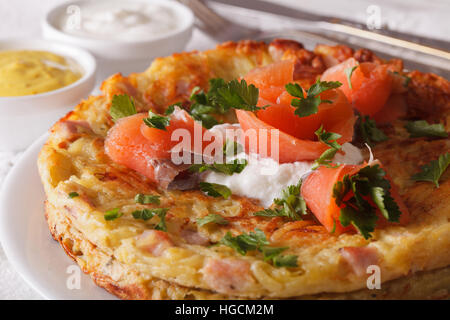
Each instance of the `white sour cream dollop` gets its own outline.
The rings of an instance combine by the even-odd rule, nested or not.
[[[230,188],[233,194],[259,200],[262,206],[269,207],[272,203],[274,198],[281,198],[282,190],[291,185],[295,185],[299,183],[300,179],[310,173],[313,163],[312,161],[299,161],[291,163],[285,163],[281,164],[270,158],[260,158],[255,154],[247,155],[243,152],[236,155],[236,158],[243,159],[247,159],[248,163],[242,172],[238,174],[228,175],[211,171],[208,171],[201,175],[201,180],[206,182],[222,184]],[[337,153],[334,159],[334,163],[347,164],[360,164],[364,160],[361,151],[350,143],[343,143],[342,148],[343,154]],[[225,124],[213,127],[211,130],[214,134],[222,134],[224,137],[226,129],[235,129],[239,128],[239,124]]]

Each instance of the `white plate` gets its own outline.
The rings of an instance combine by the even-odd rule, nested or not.
[[[5,181],[0,196],[0,240],[4,250],[10,262],[27,283],[47,299],[115,299],[115,297],[94,284],[90,277],[84,274],[66,254],[59,244],[52,238],[45,219],[43,205],[45,196],[38,172],[37,165],[37,156],[49,134],[45,134],[32,144],[26,151],[11,171]],[[80,274],[80,288],[68,289],[77,283],[75,277]]]

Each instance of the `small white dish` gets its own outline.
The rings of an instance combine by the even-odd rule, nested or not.
[[[0,196],[0,241],[8,259],[14,268],[24,279],[28,284],[46,299],[117,299],[112,295],[95,285],[89,276],[83,273],[79,268],[65,253],[59,244],[52,238],[45,219],[43,205],[45,200],[45,196],[38,172],[36,161],[39,152],[49,135],[45,134],[29,147],[9,173],[4,183]],[[80,286],[77,288],[78,278]]]
[[[69,111],[83,99],[87,97],[94,87],[95,83],[96,63],[95,58],[88,52],[82,49],[68,45],[50,41],[33,39],[0,40],[0,51],[7,50],[40,50],[52,52],[65,57],[71,59],[81,67],[83,74],[81,78],[75,82],[59,89],[43,93],[32,95],[8,97],[0,97],[0,150],[20,150],[24,149],[28,146],[38,137],[51,127],[50,126]]]
[[[78,8],[82,19],[82,10],[83,6],[93,2],[88,0],[77,0],[64,3],[53,8],[46,15],[42,23],[42,29],[43,37],[47,39],[55,40],[78,46],[90,51],[97,58],[102,78],[118,72],[126,75],[132,72],[142,72],[149,66],[154,58],[182,51],[191,37],[194,23],[194,16],[191,10],[185,6],[177,2],[170,0],[129,0],[123,1],[113,0],[99,0],[95,1],[96,5],[104,1],[110,3],[117,2],[122,3],[150,3],[170,7],[176,13],[179,18],[179,27],[167,34],[136,40],[131,39],[123,40],[91,38],[91,37],[71,34],[64,32],[61,28],[61,17],[68,14],[74,14],[72,9]]]

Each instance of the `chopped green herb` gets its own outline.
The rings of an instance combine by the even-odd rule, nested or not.
[[[373,146],[374,142],[380,142],[388,140],[388,137],[384,133],[384,132],[377,128],[375,121],[368,116],[359,116],[357,124],[359,131],[360,136],[363,142],[367,143],[369,146]]]
[[[155,226],[155,230],[167,231],[167,229],[165,219],[166,214],[169,209],[167,208],[157,208],[149,209],[145,208],[145,209],[133,211],[132,215],[134,219],[141,219],[145,221],[146,221],[154,217],[154,216],[158,216],[160,219],[159,223]]]
[[[220,242],[222,244],[230,247],[234,249],[242,255],[246,255],[246,252],[256,250],[260,248],[269,244],[263,231],[257,228],[252,232],[248,234],[242,234],[235,237],[229,232],[224,236]]]
[[[108,221],[114,220],[122,216],[124,214],[121,212],[119,212],[119,208],[115,208],[108,211],[104,214],[104,218],[107,222]]]
[[[280,256],[276,256],[272,259],[274,267],[292,267],[290,268],[298,267],[297,260],[298,260],[298,256],[294,255],[278,255]]]
[[[336,230],[336,220],[333,219],[333,227],[331,231],[329,232],[332,234],[334,234]]]
[[[390,193],[391,186],[390,182],[386,178],[386,173],[378,164],[371,166],[367,166],[361,169],[353,176],[345,175],[342,181],[338,181],[334,186],[333,193],[336,203],[341,209],[339,220],[344,227],[352,225],[367,239],[371,237],[371,233],[375,228],[377,219],[376,210],[377,208],[389,222],[399,222],[401,212],[397,204]],[[373,205],[367,200],[369,199],[375,204]]]
[[[282,190],[282,197],[274,199],[274,202],[276,205],[275,209],[267,209],[260,211],[254,213],[255,216],[274,217],[285,217],[292,220],[302,220],[301,215],[305,215],[308,214],[306,203],[302,196],[300,191],[302,182],[301,180],[297,185],[292,185],[287,187],[286,189]]]
[[[198,226],[202,226],[206,224],[213,223],[219,224],[221,225],[225,225],[229,224],[228,220],[225,219],[225,218],[218,214],[208,214],[208,215],[202,218],[197,219],[197,222]]]
[[[283,252],[288,249],[290,248],[288,247],[267,247],[265,246],[261,248],[264,258],[264,261],[273,261],[274,258],[278,256]]]
[[[232,192],[231,191],[227,186],[219,184],[213,183],[204,182],[200,182],[199,185],[200,189],[208,195],[214,197],[222,197],[226,199],[227,199],[231,196]]]
[[[171,115],[174,111],[176,106],[181,106],[181,102],[179,102],[168,106],[164,113],[166,116]]]
[[[344,71],[347,77],[348,84],[350,89],[352,89],[351,77],[354,71],[358,66],[353,66],[355,67],[350,67],[345,69]]]
[[[295,83],[291,83],[284,85],[288,93],[293,96],[300,99],[291,99],[291,106],[297,107],[294,113],[300,117],[305,117],[314,114],[318,112],[318,106],[322,103],[331,103],[331,100],[322,100],[319,95],[321,93],[328,90],[340,87],[343,84],[337,81],[335,82],[320,81],[320,78],[306,91],[306,97],[304,97],[303,90],[299,84]]]
[[[189,172],[198,172],[200,173],[205,171],[210,170],[228,175],[232,175],[235,173],[241,173],[248,163],[246,159],[235,159],[229,163],[225,163],[219,164],[221,163],[205,164],[195,164],[189,167]]]
[[[137,194],[135,197],[135,202],[141,204],[160,204],[160,196],[154,195]]]
[[[198,87],[195,87],[192,92],[190,99],[192,103],[189,111],[192,117],[197,121],[201,121],[203,126],[208,129],[217,124],[220,122],[213,115],[223,115],[228,112],[231,108],[252,111],[258,110],[262,108],[256,106],[259,94],[259,89],[252,84],[248,85],[245,80],[231,80],[229,83],[220,78],[209,80],[209,91],[206,93]]]
[[[331,132],[327,132],[323,129],[322,125],[315,133],[319,140],[321,142],[325,144],[330,147],[330,148],[323,152],[320,157],[316,159],[312,167],[313,170],[317,169],[321,165],[332,168],[337,167],[337,165],[332,165],[332,160],[341,147],[341,146],[336,140],[342,137],[341,135],[336,133]]]
[[[70,192],[68,195],[68,197],[72,199],[73,198],[77,197],[80,195],[76,192]]]
[[[237,109],[241,109],[249,111],[254,111],[262,109],[256,106],[258,101],[259,91],[253,84],[247,85],[247,82],[243,79],[239,81],[235,79],[229,82],[224,86],[217,89],[218,94],[216,98],[218,103],[222,105],[228,109],[232,108]]]
[[[254,231],[247,234],[242,234],[235,237],[229,232],[224,236],[220,242],[222,244],[232,248],[242,255],[246,255],[248,251],[253,251],[257,250],[263,253],[264,261],[269,261],[276,267],[297,267],[297,256],[291,255],[282,256],[281,253],[289,248],[287,247],[268,247],[269,243],[263,231],[257,228]]]
[[[365,239],[371,238],[371,234],[375,229],[377,219],[378,219],[375,213],[370,213],[366,211],[359,212],[359,211],[352,207],[348,206],[349,207],[342,208],[340,214],[339,220],[342,226],[346,227],[350,225],[350,224],[354,226],[361,234]]]
[[[411,121],[406,124],[405,127],[410,134],[410,138],[421,137],[429,137],[444,138],[448,137],[448,133],[446,132],[445,128],[442,123],[436,124],[430,124],[424,120],[419,120],[417,121]]]
[[[143,209],[141,210],[136,210],[132,212],[132,217],[133,215],[134,219],[141,219],[145,221],[146,221],[152,218],[155,214],[155,212],[150,209]]]
[[[162,231],[167,232],[166,220],[165,220],[168,209],[166,208],[161,208],[161,210],[156,213],[160,219],[159,223],[155,226],[155,229],[158,230]]]
[[[137,113],[134,102],[130,96],[126,94],[121,94],[123,95],[115,95],[113,96],[111,105],[110,110],[110,114],[114,122],[121,118],[133,115]]]
[[[149,116],[148,118],[144,118],[143,121],[148,127],[154,128],[162,130],[166,130],[166,127],[169,126],[170,122],[170,118],[167,116],[163,116],[156,114],[151,111],[148,112]]]
[[[240,153],[244,150],[242,145],[239,143],[235,141],[231,141],[227,139],[228,140],[224,143],[223,150],[223,154],[227,157],[235,156],[236,155]]]
[[[412,179],[416,181],[424,181],[433,182],[437,188],[439,185],[439,180],[442,175],[450,164],[450,154],[448,151],[447,153],[440,155],[438,159],[430,161],[429,163],[421,167],[421,171],[412,176]]]
[[[411,80],[411,77],[408,76],[400,73],[396,71],[389,71],[390,73],[400,77],[404,78],[403,87],[407,88],[408,87]]]

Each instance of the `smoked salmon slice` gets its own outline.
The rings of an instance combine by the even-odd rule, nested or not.
[[[284,85],[288,83],[293,82],[294,68],[295,64],[295,60],[283,60],[268,65],[263,67],[253,69],[243,78],[250,84],[254,84],[258,88],[280,87],[284,89]]]
[[[308,207],[319,221],[329,232],[334,232],[338,234],[356,229],[351,225],[344,227],[340,222],[341,209],[344,205],[338,206],[333,191],[335,186],[338,181],[342,181],[345,175],[352,176],[356,174],[363,168],[369,165],[366,164],[360,165],[341,165],[336,168],[331,168],[323,166],[312,172],[302,183],[301,193]],[[385,177],[390,183],[390,194],[398,206],[401,213],[399,221],[399,224],[404,225],[409,222],[409,212],[398,192],[397,188],[387,174]],[[377,209],[376,213],[378,217],[376,223],[377,227],[382,227],[395,222],[389,222]],[[351,193],[345,197],[351,197],[353,192],[349,192]],[[377,160],[373,164],[379,163]]]
[[[143,119],[149,116],[145,113],[141,113],[135,115],[120,119],[116,123],[109,131],[105,141],[105,146],[106,154],[115,162],[137,171],[151,180],[156,182],[154,164],[149,160],[154,159],[154,156],[157,151],[147,140],[141,133],[141,124],[143,123]]]
[[[294,114],[295,108],[289,105],[281,104],[271,104],[263,99],[260,99],[262,104],[270,104],[265,110],[260,110],[255,114],[251,112],[242,110],[236,110],[237,117],[243,131],[245,139],[242,143],[249,152],[262,154],[261,149],[267,150],[267,155],[282,163],[317,159],[328,147],[322,143],[316,140],[314,132],[322,125],[326,131],[338,133],[342,136],[337,142],[344,143],[352,140],[353,136],[353,130],[355,119],[353,111],[344,94],[339,89],[327,91],[321,94],[322,99],[331,100],[332,103],[323,103],[318,106],[319,111],[315,114],[302,118]],[[279,155],[274,155],[272,151],[272,145],[278,142],[271,140],[279,137],[278,145]],[[253,130],[257,136],[257,143],[251,143],[249,130]],[[275,137],[271,130],[279,130],[279,136]],[[259,132],[267,134],[267,140],[263,137],[259,137]]]
[[[392,78],[389,73],[390,65],[382,65],[370,62],[359,63],[353,58],[349,58],[343,62],[328,69],[324,72],[321,78],[324,81],[338,81],[342,83],[341,89],[351,103],[354,108],[358,110],[361,114],[372,116],[382,109],[386,103],[392,91]]]
[[[185,133],[189,133],[189,142],[186,148],[186,152],[195,152],[195,139],[199,140],[201,150],[203,147],[203,134],[205,130],[200,124],[196,124],[192,118],[186,111],[176,108],[170,119],[170,123],[165,130],[148,127],[142,120],[148,117],[148,113],[142,113],[119,119],[116,123],[109,131],[105,141],[105,149],[108,156],[115,162],[135,170],[161,186],[166,187],[174,179],[177,174],[185,169],[186,165],[178,166],[172,163],[171,158],[171,149],[180,142],[172,138],[173,133],[178,129],[185,129]]]

